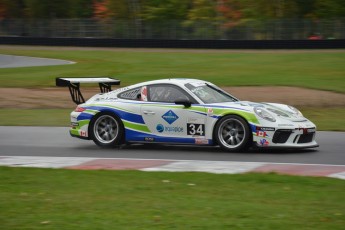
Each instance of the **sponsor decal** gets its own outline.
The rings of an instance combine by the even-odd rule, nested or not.
[[[145,137],[144,140],[149,142],[153,142],[155,139],[152,137]]]
[[[79,126],[79,123],[77,122],[71,122],[71,127],[74,128]]]
[[[159,133],[166,132],[179,132],[177,133],[183,132],[183,127],[179,127],[175,126],[177,127],[171,126],[163,126],[162,124],[158,124],[156,127],[156,129]]]
[[[162,133],[164,130],[164,126],[162,124],[158,124],[156,127],[156,130],[160,133]]]
[[[256,134],[256,136],[261,137],[268,137],[267,133],[263,131],[257,131]]]
[[[172,110],[169,110],[169,111],[162,115],[162,117],[167,123],[171,125],[173,123],[179,118]]]
[[[192,123],[203,124],[205,123],[205,119],[201,118],[188,118],[188,123]]]
[[[294,130],[290,129],[279,129],[279,130],[276,131],[279,132],[277,131],[286,132],[294,133]]]
[[[94,100],[96,101],[115,101],[119,99],[116,97],[106,97],[104,98],[98,98]]]
[[[196,138],[195,140],[195,144],[201,144],[199,145],[208,144],[208,140],[206,139],[200,138]]]
[[[86,131],[81,130],[80,132],[80,136],[84,137],[88,136],[86,134]]]
[[[207,111],[208,115],[213,115],[213,108],[208,108]]]
[[[305,128],[299,127],[301,128],[295,128],[300,131],[301,129],[303,132],[303,134],[314,133],[316,132],[316,128]]]
[[[269,142],[265,139],[261,139],[260,141],[260,145],[263,146],[268,146],[269,144]]]
[[[267,131],[275,131],[275,128],[271,127],[256,127],[256,130]]]
[[[165,126],[164,129],[165,132],[183,132],[183,127],[169,127]]]
[[[278,126],[295,126],[292,124],[278,124]]]

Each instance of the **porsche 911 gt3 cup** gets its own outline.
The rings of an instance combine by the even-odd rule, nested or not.
[[[240,100],[209,82],[193,79],[168,79],[145,82],[111,91],[111,86],[120,84],[119,80],[111,78],[56,78],[56,86],[68,86],[73,100],[78,106],[71,114],[71,125],[70,134],[74,137],[91,140],[100,147],[111,147],[125,143],[156,143],[202,145],[219,145],[223,150],[231,152],[236,151],[242,151],[250,147],[310,148],[319,146],[315,140],[316,125],[303,116],[301,112],[292,106],[274,103],[258,103]],[[101,93],[94,96],[85,102],[80,90],[80,83],[95,83],[99,83]]]

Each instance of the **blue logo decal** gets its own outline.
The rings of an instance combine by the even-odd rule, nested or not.
[[[164,126],[162,124],[158,124],[156,127],[157,131],[160,133],[162,133],[164,130]]]
[[[171,110],[169,110],[169,111],[164,114],[163,114],[162,118],[168,123],[171,124],[176,121],[179,117]]]
[[[264,146],[268,146],[269,144],[269,142],[265,139],[261,139],[260,142],[261,145]]]

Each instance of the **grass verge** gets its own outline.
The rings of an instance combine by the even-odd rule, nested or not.
[[[14,68],[0,69],[0,87],[41,87],[54,86],[55,77],[105,76],[114,76],[122,79],[122,85],[128,85],[148,80],[176,77],[189,78],[196,78],[210,81],[220,86],[246,86],[271,85],[294,86],[340,92],[345,94],[345,52],[318,51],[312,52],[262,52],[258,51],[225,53],[208,51],[190,52],[177,51],[167,52],[152,49],[148,52],[128,50],[61,50],[54,48],[48,50],[22,49],[14,46],[13,49],[0,49],[0,53],[7,54],[63,59],[78,62],[72,65]]]
[[[3,229],[142,229],[324,229],[343,229],[345,222],[345,204],[343,200],[343,194],[345,187],[345,181],[336,179],[286,176],[270,174],[219,175],[203,173],[182,173],[123,171],[80,171],[76,170],[21,168],[0,167],[1,178],[0,189],[1,204],[0,215],[0,221]]]
[[[345,108],[341,107],[342,108],[336,108],[330,107],[332,108],[301,108],[301,111],[305,117],[306,117],[316,124],[318,130],[329,131],[345,131],[345,124],[344,120],[345,114]]]
[[[22,109],[0,108],[0,125],[3,126],[63,126],[65,127],[70,125],[70,119],[69,115],[73,109]]]
[[[70,120],[69,115],[72,109],[12,109],[2,108],[0,115],[0,125],[3,126],[70,126]],[[345,125],[344,121],[345,113],[345,108],[300,108],[303,114],[317,125],[318,130],[337,131],[345,131]]]

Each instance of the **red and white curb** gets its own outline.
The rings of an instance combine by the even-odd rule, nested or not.
[[[53,157],[19,156],[0,156],[0,166],[23,167],[52,168],[80,169],[85,170],[95,170],[99,169],[114,170],[130,170],[153,171],[180,172],[204,172],[222,174],[234,174],[250,172],[257,172],[262,173],[273,172],[281,174],[309,176],[320,176],[337,178],[341,179],[345,179],[345,165],[308,164],[275,163],[257,162],[244,162],[222,161],[206,161],[184,160],[145,159],[110,158],[97,158],[75,157]]]

